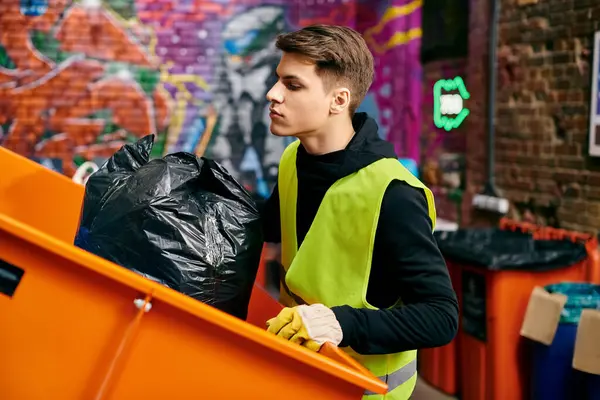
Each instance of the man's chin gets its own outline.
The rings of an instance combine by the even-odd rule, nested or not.
[[[274,135],[280,137],[284,137],[293,136],[293,131],[288,129],[282,129],[281,127],[277,127],[272,124],[270,126],[270,132]]]

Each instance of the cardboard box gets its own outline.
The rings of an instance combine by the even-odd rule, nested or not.
[[[573,363],[573,368],[591,374],[600,375],[600,310],[585,309],[582,313],[578,328],[577,333]]]
[[[551,345],[554,339],[564,307],[567,301],[567,296],[561,294],[549,293],[542,287],[534,287],[526,311],[520,334],[529,339],[547,345]],[[600,310],[586,309],[582,311],[578,327],[573,362],[573,368],[587,373],[600,375]]]
[[[520,334],[528,339],[548,345],[552,344],[559,324],[561,315],[567,300],[567,296],[561,294],[549,293],[542,287],[535,287],[532,292],[526,311]]]

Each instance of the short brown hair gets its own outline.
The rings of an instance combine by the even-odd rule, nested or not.
[[[366,95],[373,81],[374,75],[374,64],[373,57],[366,43],[360,34],[351,28],[332,25],[311,25],[300,30],[279,35],[276,42],[276,47],[284,52],[300,54],[315,62],[317,74],[322,78],[326,87],[338,83],[342,83],[348,86],[351,91],[351,102],[349,106],[350,116],[354,113]]]

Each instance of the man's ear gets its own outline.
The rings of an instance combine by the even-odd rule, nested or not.
[[[345,87],[337,88],[333,93],[333,95],[330,107],[330,113],[335,114],[340,114],[346,111],[350,104],[351,98],[351,94],[349,89]]]

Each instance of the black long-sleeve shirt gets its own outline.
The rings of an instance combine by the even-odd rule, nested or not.
[[[357,309],[347,306],[332,307],[344,333],[341,347],[350,346],[360,354],[388,354],[414,349],[441,346],[451,341],[457,332],[458,324],[458,306],[456,296],[451,284],[446,265],[434,239],[426,199],[423,191],[400,181],[394,181],[387,189],[383,199],[374,245],[372,265],[367,292],[367,301],[379,310]],[[309,155],[300,145],[297,158],[298,191],[297,210],[297,238],[300,246],[309,229],[325,193],[335,181],[383,157],[396,157],[388,143],[378,138],[375,122],[363,114],[357,114],[354,119],[356,135],[345,150],[318,156]],[[281,240],[278,187],[264,205],[264,221],[265,241],[277,243]],[[402,304],[394,306],[401,298]]]

